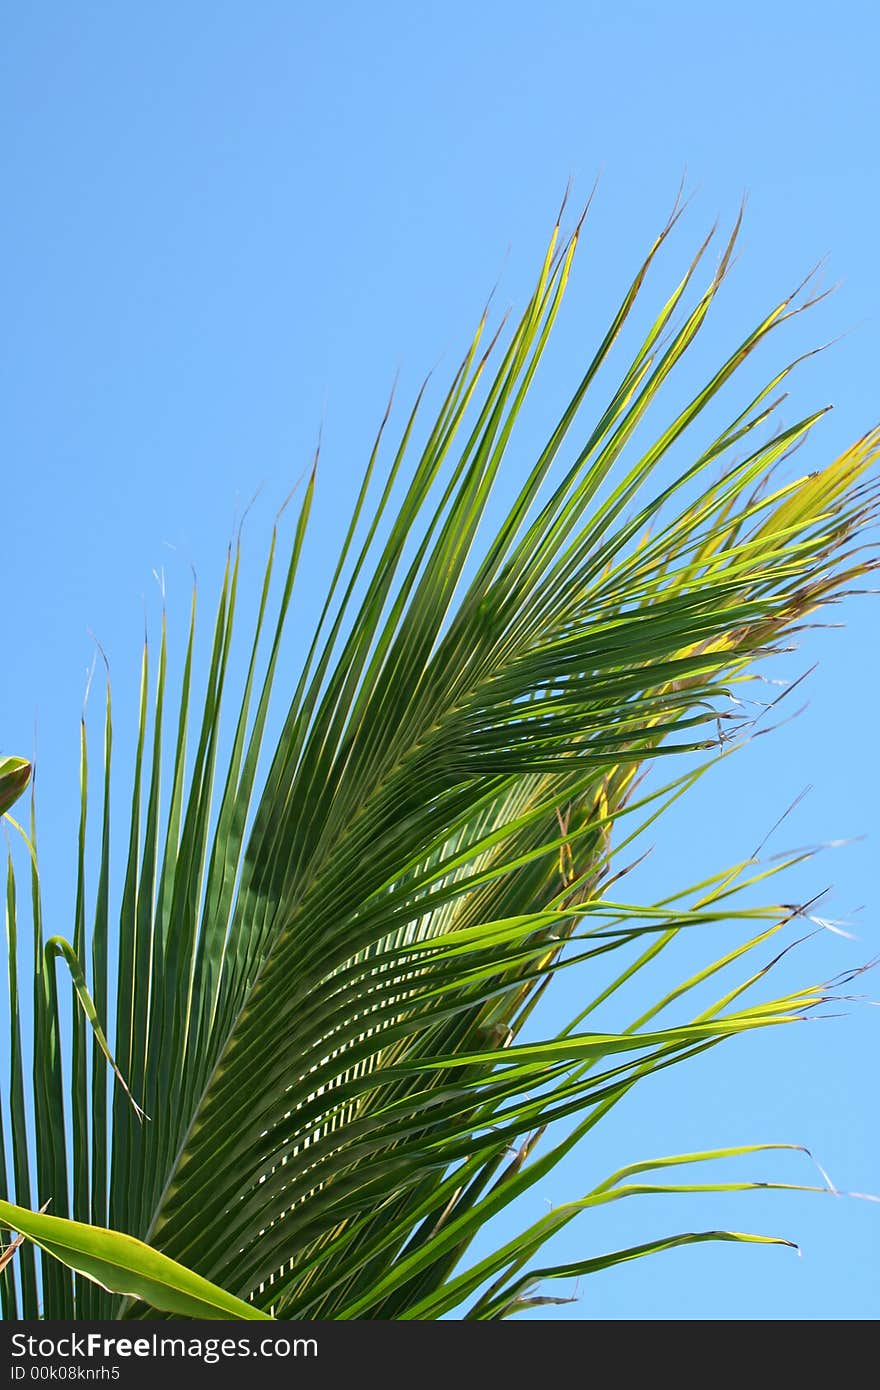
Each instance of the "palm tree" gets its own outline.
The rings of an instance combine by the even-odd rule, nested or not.
[[[824,412],[777,429],[775,418],[788,363],[705,445],[687,433],[758,345],[807,304],[802,290],[781,300],[649,445],[632,440],[672,371],[694,343],[729,267],[739,221],[702,290],[694,290],[713,239],[705,241],[589,419],[585,410],[615,369],[615,343],[680,212],[678,207],[637,272],[568,405],[503,518],[488,529],[486,508],[562,300],[580,234],[555,231],[525,313],[483,348],[484,315],[431,425],[422,426],[422,392],[389,449],[386,411],[301,670],[274,750],[262,747],[317,477],[306,479],[274,600],[273,572],[285,522],[274,529],[247,671],[225,744],[220,723],[233,637],[241,549],[231,548],[219,599],[204,700],[193,696],[195,601],[179,692],[167,690],[165,623],[155,663],[145,647],[121,901],[110,901],[112,704],[106,691],[100,861],[86,878],[87,744],[84,724],[74,939],[45,938],[34,821],[16,828],[29,859],[34,1010],[24,1011],[18,961],[21,897],[10,857],[6,897],[11,1030],[0,1220],[19,1235],[0,1275],[5,1317],[223,1316],[340,1319],[502,1318],[551,1297],[533,1290],[676,1244],[771,1239],[719,1230],[682,1233],[560,1267],[540,1263],[544,1242],[580,1213],[639,1192],[689,1191],[686,1165],[762,1146],[636,1161],[472,1263],[467,1249],[490,1219],[541,1179],[637,1085],[741,1033],[796,1021],[825,1000],[822,984],[768,1000],[749,953],[781,931],[797,907],[745,907],[736,894],[769,873],[750,861],[662,902],[630,904],[617,888],[639,832],[750,734],[732,690],[874,564],[861,542],[879,495],[869,472],[880,445],[873,432],[816,471],[784,483],[773,476]],[[736,919],[744,940],[614,1033],[591,1032],[592,1012],[677,937]],[[527,1026],[537,1003],[563,970],[579,971],[585,1006],[550,1037]],[[737,959],[749,968],[713,1007],[688,1011],[689,992]],[[24,787],[29,767],[16,759],[0,765],[2,810]],[[56,991],[59,964],[74,990],[68,1030]],[[168,735],[173,752],[166,814],[159,785]],[[680,440],[688,463],[676,472],[669,455]]]

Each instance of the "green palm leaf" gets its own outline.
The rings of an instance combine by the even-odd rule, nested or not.
[[[190,1319],[259,1319],[268,1317],[252,1305],[237,1299],[128,1235],[25,1210],[7,1202],[0,1202],[0,1218],[8,1225],[33,1241],[48,1254],[110,1293],[135,1297],[148,1303],[152,1308]]]
[[[0,758],[0,815],[7,812],[27,787],[31,772],[31,766],[25,759],[14,757]]]
[[[273,533],[242,695],[224,740],[221,713],[230,667],[241,555],[231,551],[217,609],[203,705],[194,700],[195,598],[181,686],[168,709],[164,624],[155,667],[145,647],[124,885],[115,908],[109,893],[111,706],[105,708],[101,858],[93,885],[85,873],[89,778],[85,732],[74,942],[43,941],[34,827],[29,834],[35,952],[33,1178],[22,1080],[14,878],[7,893],[13,1028],[12,1131],[15,1200],[20,1209],[51,1200],[54,1217],[125,1233],[261,1311],[300,1318],[436,1318],[477,1294],[472,1317],[503,1317],[530,1305],[535,1280],[599,1269],[667,1246],[710,1239],[771,1240],[729,1232],[690,1233],[562,1268],[525,1268],[560,1224],[604,1201],[665,1186],[600,1189],[468,1269],[465,1252],[486,1223],[542,1177],[641,1080],[742,1033],[795,1021],[824,1001],[822,985],[746,1006],[740,996],[766,968],[693,1017],[687,995],[782,928],[791,909],[738,907],[736,893],[768,876],[750,861],[660,904],[626,903],[613,890],[632,843],[702,773],[697,767],[646,790],[639,773],[677,754],[727,755],[750,731],[728,696],[813,613],[871,568],[859,540],[876,507],[874,433],[808,476],[777,485],[774,474],[825,412],[774,431],[773,416],[794,363],[782,366],[706,445],[689,433],[756,347],[805,305],[797,295],[782,299],[646,448],[642,423],[698,334],[728,270],[738,225],[703,289],[695,290],[709,241],[693,260],[608,390],[617,341],[677,215],[653,245],[567,406],[505,515],[489,524],[487,509],[568,282],[581,227],[564,242],[557,225],[532,297],[518,322],[483,350],[484,317],[431,425],[421,425],[422,393],[389,451],[385,413],[313,639],[295,683],[280,662],[317,476],[308,477],[275,599],[281,518]],[[72,1278],[90,1272],[47,1237],[40,1289],[25,1265],[2,1286],[8,1315],[139,1316],[158,1303],[147,1285]],[[588,1015],[683,932],[701,939],[729,920],[743,921],[748,938],[614,1034],[589,1032]],[[538,1000],[560,970],[577,969],[589,991],[592,961],[620,952],[620,973],[554,1037],[522,1033]],[[71,1038],[62,1038],[52,954],[70,968],[75,996]],[[277,743],[263,764],[271,695],[282,684],[289,702]],[[173,729],[167,810],[161,793],[166,729]],[[585,403],[606,391],[588,420]]]

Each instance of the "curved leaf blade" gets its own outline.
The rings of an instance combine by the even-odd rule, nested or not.
[[[0,758],[0,815],[5,814],[18,799],[27,787],[31,774],[31,765],[26,759],[17,757]]]
[[[160,1311],[194,1319],[270,1320],[268,1314],[228,1293],[197,1274],[131,1236],[115,1231],[27,1210],[5,1201],[0,1201],[0,1221],[25,1236],[71,1269],[113,1293],[137,1299]]]

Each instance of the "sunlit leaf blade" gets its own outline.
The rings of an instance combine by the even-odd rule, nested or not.
[[[2,757],[0,761],[0,816],[8,811],[21,795],[26,788],[30,779],[31,769],[30,763],[26,759],[15,757]]]
[[[263,1312],[214,1287],[207,1281],[125,1234],[26,1210],[0,1200],[0,1222],[20,1232],[68,1267],[114,1293],[142,1299],[157,1310],[187,1318],[255,1320],[268,1317]]]

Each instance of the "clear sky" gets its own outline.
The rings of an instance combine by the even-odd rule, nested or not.
[[[171,614],[186,615],[191,561],[210,595],[238,507],[265,485],[253,519],[252,585],[274,508],[308,461],[323,420],[321,490],[306,578],[317,589],[396,370],[406,399],[435,362],[448,369],[498,275],[501,300],[521,304],[569,175],[581,196],[603,172],[575,278],[534,408],[546,424],[607,319],[610,306],[665,217],[685,168],[696,196],[659,292],[716,215],[729,222],[744,191],[750,199],[739,261],[706,348],[732,342],[824,255],[840,291],[788,335],[794,352],[845,331],[843,341],[804,369],[790,413],[832,400],[837,408],[809,448],[820,462],[880,419],[880,282],[877,271],[879,19],[865,0],[832,5],[591,2],[304,3],[288,0],[34,4],[6,7],[0,51],[2,358],[0,513],[4,541],[0,750],[28,754],[39,717],[42,855],[53,930],[71,931],[78,722],[93,629],[110,655],[124,764],[145,605],[156,622],[154,569],[165,568]],[[804,716],[714,773],[690,810],[659,832],[645,893],[686,881],[743,856],[808,782],[813,787],[774,842],[779,847],[866,834],[869,838],[807,866],[793,891],[799,899],[834,883],[829,910],[842,917],[861,905],[858,943],[828,937],[804,949],[793,979],[823,978],[877,953],[876,609],[861,598],[837,610],[846,630],[807,634],[789,675],[819,660]],[[854,1005],[849,1017],[728,1046],[641,1096],[507,1221],[506,1234],[627,1160],[688,1149],[776,1138],[809,1144],[840,1188],[880,1192],[876,1009]],[[762,1195],[622,1203],[573,1227],[554,1253],[585,1255],[677,1230],[716,1226],[785,1234],[802,1243],[802,1259],[782,1250],[707,1246],[673,1252],[598,1277],[560,1317],[870,1318],[880,1314],[880,1208],[852,1200]],[[750,1160],[740,1175],[814,1181],[806,1159]]]

